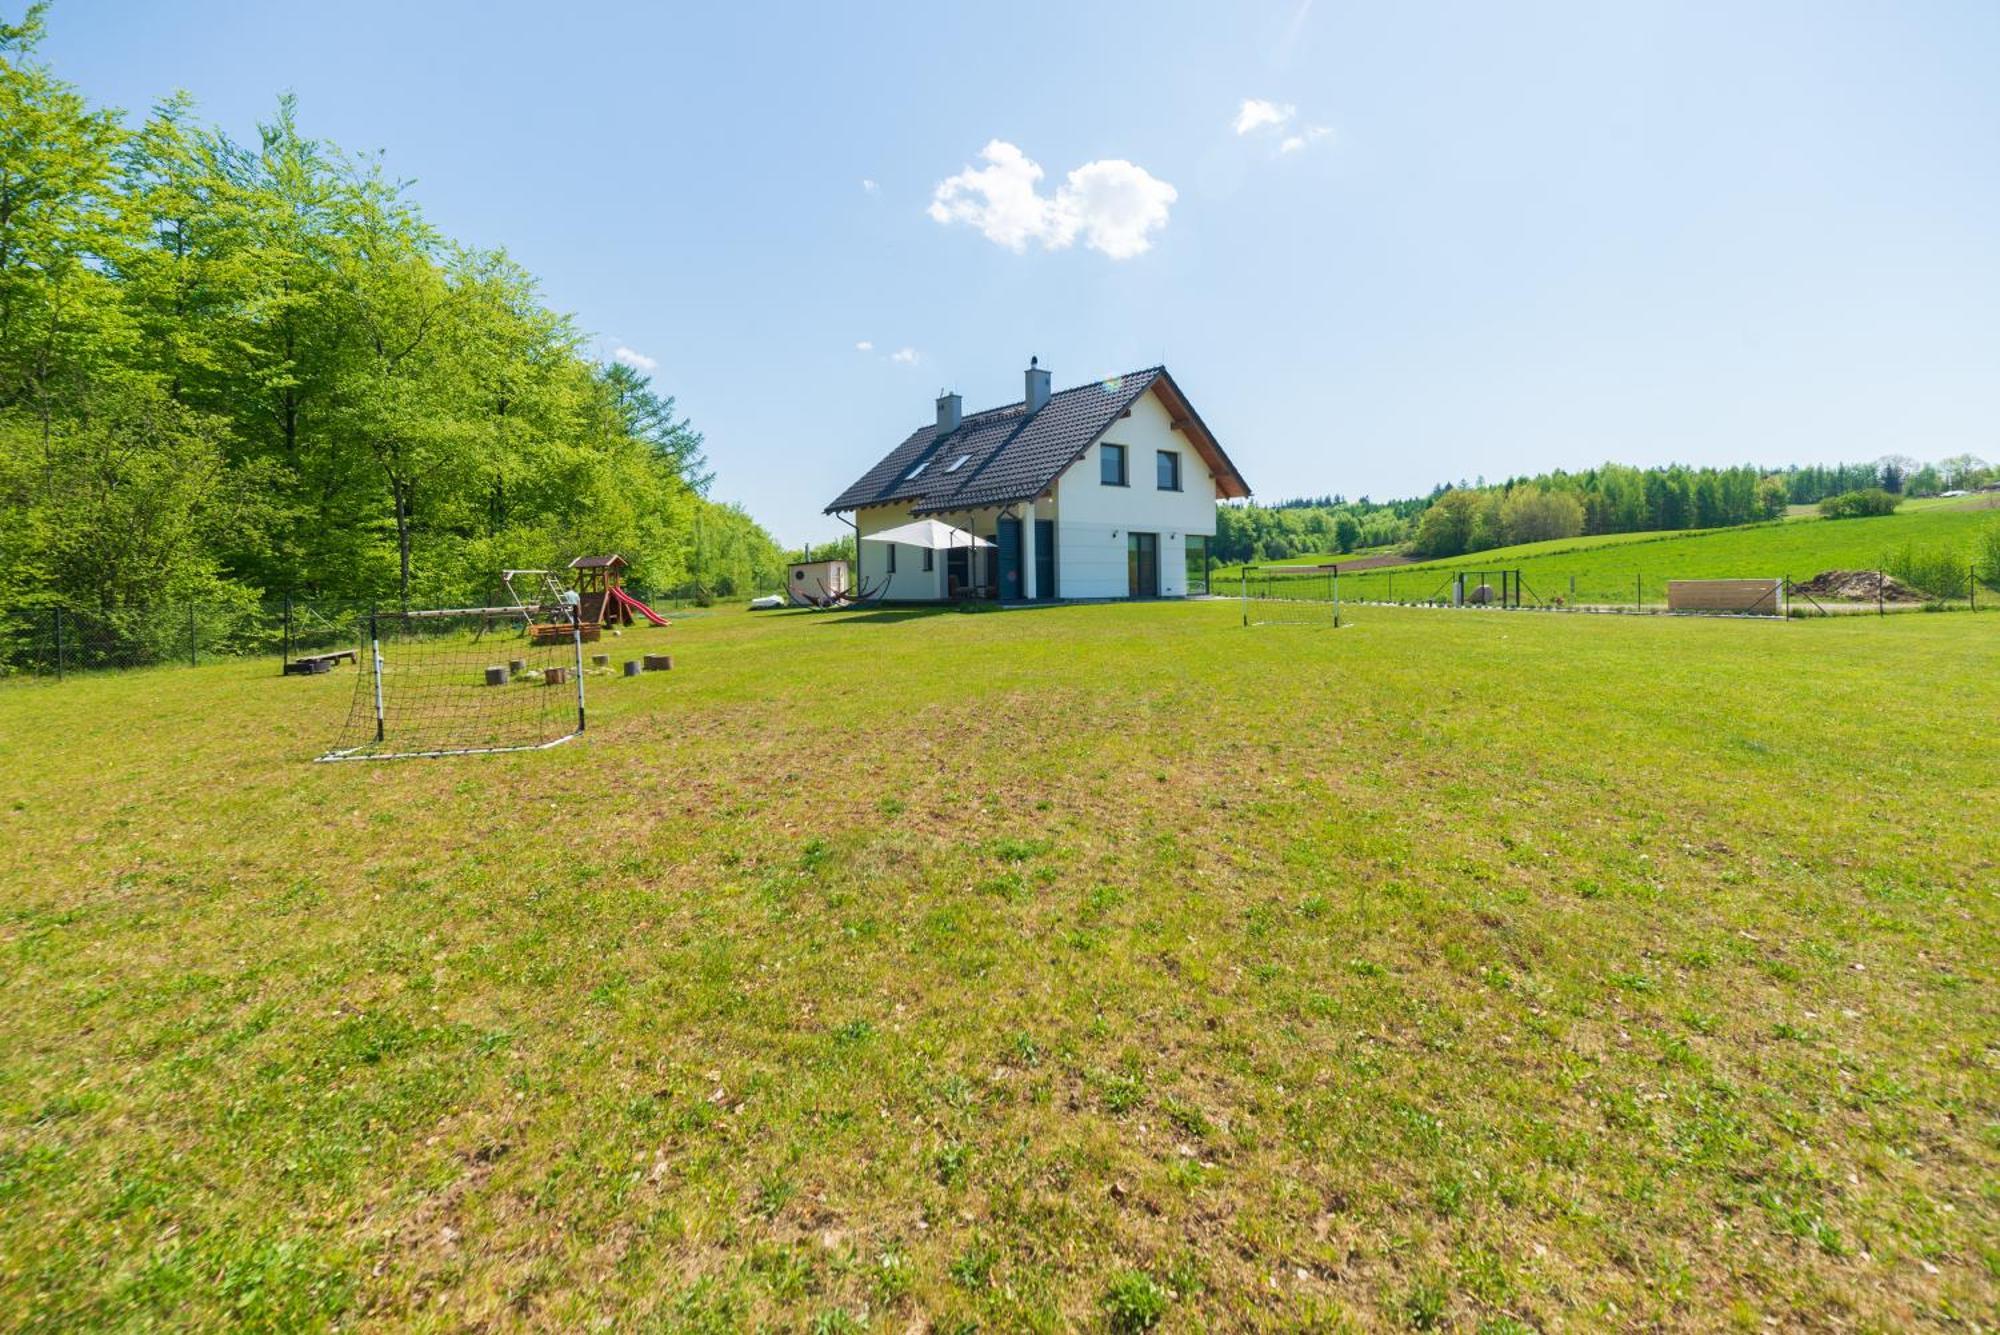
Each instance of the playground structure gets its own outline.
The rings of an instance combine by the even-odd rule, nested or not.
[[[588,556],[575,558],[568,567],[574,572],[575,589],[580,601],[580,614],[584,624],[633,626],[636,615],[657,626],[668,626],[668,621],[623,588],[623,572],[629,565],[621,555],[612,554],[607,556]]]
[[[528,633],[531,644],[560,643],[579,635],[583,642],[598,642],[605,626],[632,626],[639,617],[661,628],[671,623],[623,588],[623,572],[629,564],[621,555],[578,557],[568,564],[574,587],[564,589],[556,572],[544,570],[504,570],[503,582],[528,624]],[[537,577],[542,586],[532,601],[516,585],[516,580]]]

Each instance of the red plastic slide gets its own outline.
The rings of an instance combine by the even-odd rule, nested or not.
[[[613,586],[607,590],[608,602],[627,609],[645,618],[653,624],[659,626],[667,626],[669,622],[644,603],[627,593],[621,587]],[[605,621],[609,622],[612,618],[607,607]]]

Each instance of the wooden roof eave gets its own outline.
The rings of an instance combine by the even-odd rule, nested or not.
[[[1252,494],[1247,483],[1171,376],[1163,369],[1150,387],[1161,396],[1167,407],[1175,429],[1187,437],[1214,477],[1219,495],[1227,499],[1244,499]]]

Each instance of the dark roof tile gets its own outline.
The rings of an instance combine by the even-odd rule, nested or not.
[[[826,508],[829,513],[906,500],[918,515],[1009,504],[1038,497],[1164,373],[1164,367],[1153,367],[1057,392],[1031,417],[1020,402],[965,417],[958,429],[938,440],[934,424],[920,427]],[[962,456],[966,461],[955,469],[950,466]]]

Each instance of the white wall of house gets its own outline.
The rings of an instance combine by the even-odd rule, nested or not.
[[[1055,489],[1059,594],[1066,598],[1116,598],[1129,596],[1127,533],[1138,531],[1158,534],[1160,595],[1186,596],[1186,539],[1189,534],[1214,536],[1217,493],[1213,476],[1185,434],[1173,430],[1171,416],[1156,394],[1148,392],[1132,405],[1131,415],[1114,423],[1099,445],[1094,445],[1058,479]],[[1127,451],[1127,487],[1102,484],[1102,444],[1123,445]],[[1158,489],[1156,454],[1167,449],[1180,455],[1181,491]]]
[[[908,545],[861,541],[858,545],[857,586],[873,590],[877,581],[887,577],[890,586],[883,596],[890,600],[938,600],[945,597],[945,554],[933,552],[930,571],[924,569],[926,552]],[[867,507],[856,513],[855,520],[860,537],[908,523],[913,518],[908,505]],[[894,573],[890,573],[893,550]]]

